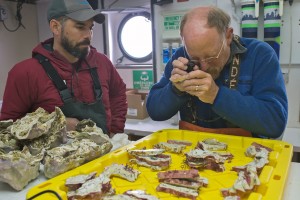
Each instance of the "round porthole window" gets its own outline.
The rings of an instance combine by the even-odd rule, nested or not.
[[[146,62],[152,58],[152,33],[151,26],[150,13],[146,12],[139,13],[132,13],[126,16],[121,22],[118,31],[118,42],[120,49],[125,57],[132,61],[137,62]]]

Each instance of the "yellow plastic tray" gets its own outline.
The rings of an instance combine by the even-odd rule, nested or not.
[[[165,129],[147,136],[142,139],[114,151],[102,157],[92,161],[77,168],[42,183],[30,189],[27,195],[27,199],[31,198],[39,193],[45,193],[33,199],[44,200],[60,199],[53,194],[56,193],[63,199],[67,199],[66,193],[68,189],[64,186],[65,181],[68,177],[83,174],[87,174],[94,171],[99,173],[103,172],[104,168],[114,163],[126,164],[130,158],[126,150],[129,149],[153,148],[153,145],[159,142],[165,142],[169,139],[186,140],[191,141],[193,144],[185,149],[184,153],[189,151],[194,148],[197,142],[209,138],[214,138],[229,145],[227,151],[231,152],[234,156],[233,161],[225,163],[225,172],[220,173],[210,170],[203,170],[199,172],[201,176],[208,178],[209,182],[207,189],[204,187],[200,189],[198,200],[222,200],[223,198],[219,189],[231,187],[237,178],[237,173],[230,170],[234,166],[239,166],[247,164],[254,159],[244,156],[245,151],[253,141],[273,149],[269,156],[269,163],[263,169],[259,177],[262,184],[257,187],[255,191],[241,199],[254,200],[280,200],[282,198],[287,177],[292,156],[293,149],[292,145],[282,141],[275,140],[251,138],[199,132],[181,130]],[[132,183],[117,177],[113,177],[111,182],[118,195],[129,189],[139,189],[144,190],[148,193],[156,196],[160,199],[183,199],[167,193],[161,192],[156,192],[156,188],[159,183],[157,177],[157,172],[152,171],[148,168],[131,165],[135,168],[142,172],[136,181]],[[179,155],[170,152],[172,159],[172,163],[169,169],[189,169],[183,164],[184,154]],[[49,191],[53,193],[46,192]]]

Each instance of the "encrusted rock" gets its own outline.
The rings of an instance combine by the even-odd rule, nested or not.
[[[35,112],[29,113],[27,115],[20,119],[16,120],[10,128],[11,132],[14,136],[20,140],[37,138],[44,134],[48,133],[53,121],[54,121],[54,117],[55,113],[50,114],[47,112],[42,108],[38,108]]]
[[[1,131],[6,129],[13,124],[13,120],[9,119],[11,120],[6,120],[0,121],[0,133],[3,132]]]
[[[40,162],[43,158],[43,151],[42,153],[35,156],[32,156],[29,152],[28,147],[23,147],[25,148],[21,151],[12,151],[6,154],[2,152],[0,152],[0,181],[8,183],[10,186],[16,190],[21,190],[32,180],[38,177],[39,174]]]
[[[39,175],[40,162],[44,162],[44,173],[46,177],[51,178],[74,168],[99,157],[109,152],[112,148],[112,144],[108,135],[104,134],[101,128],[97,127],[95,123],[91,120],[83,120],[77,124],[76,131],[68,132],[68,139],[66,128],[66,118],[60,109],[56,107],[54,112],[50,114],[41,108],[32,113],[30,113],[14,122],[12,120],[0,121],[0,181],[10,184],[14,189],[19,190],[25,187],[28,183]],[[43,159],[45,152],[46,152],[45,158]]]
[[[102,129],[96,126],[95,122],[94,122],[90,120],[83,120],[79,122],[76,127],[76,131],[69,131],[66,135],[70,138],[79,140],[84,139],[89,139],[99,145],[101,145],[105,143],[110,142],[110,138],[105,134],[103,133]]]
[[[30,151],[33,155],[40,153],[43,149],[47,150],[61,145],[62,144],[67,142],[66,121],[66,119],[64,115],[61,110],[57,107],[56,107],[55,111],[49,115],[48,116],[44,116],[44,118],[48,118],[51,122],[51,126],[47,129],[47,133],[39,137],[32,140],[26,140],[25,139],[24,144],[28,146]],[[51,118],[49,117],[51,114]]]
[[[0,132],[0,151],[7,153],[14,150],[21,150],[20,145],[17,139],[16,139],[7,131],[6,133],[2,132],[1,134]]]
[[[113,145],[109,142],[104,142],[101,146],[92,141],[88,139],[83,139],[81,140],[75,140],[69,144],[54,148],[46,152],[46,155],[43,161],[44,163],[44,172],[46,177],[51,178],[81,165],[99,157],[109,152]]]

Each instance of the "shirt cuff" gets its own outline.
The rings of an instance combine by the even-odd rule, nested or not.
[[[176,86],[174,86],[171,82],[172,85],[172,89],[175,93],[176,94],[179,96],[182,96],[186,94],[186,92],[183,92],[177,89]]]

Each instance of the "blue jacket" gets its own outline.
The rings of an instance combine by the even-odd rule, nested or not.
[[[175,92],[169,79],[173,68],[172,61],[180,57],[184,57],[183,47],[179,48],[173,55],[167,64],[163,75],[158,83],[154,84],[149,93],[146,104],[149,115],[153,120],[160,121],[166,120],[170,118],[180,111],[180,118],[185,121],[189,121],[192,111],[189,105],[192,101],[196,106],[197,125],[204,127],[211,128],[239,127],[249,131],[255,136],[261,137],[276,138],[282,134],[286,126],[288,114],[288,103],[284,81],[277,56],[274,50],[266,43],[255,39],[241,38],[241,42],[247,50],[240,57],[241,62],[237,89],[235,90],[229,88],[228,84],[230,67],[229,64],[225,66],[220,75],[215,81],[219,87],[219,91],[213,104],[209,104],[202,102],[197,98],[185,93],[181,95]]]

